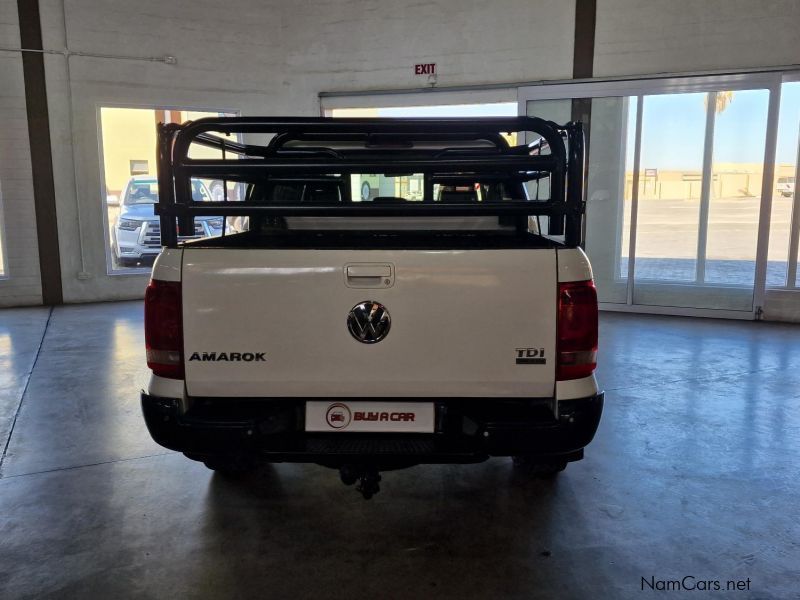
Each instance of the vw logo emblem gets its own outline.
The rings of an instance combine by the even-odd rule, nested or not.
[[[370,344],[379,342],[386,337],[390,329],[391,321],[388,310],[380,303],[373,301],[364,301],[351,308],[347,320],[347,327],[352,336],[359,342]]]

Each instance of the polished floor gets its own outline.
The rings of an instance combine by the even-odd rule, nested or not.
[[[0,311],[0,446],[4,449],[0,473],[0,598],[638,598],[643,597],[800,598],[800,327],[787,325],[612,314],[602,315],[600,379],[607,392],[605,417],[584,461],[570,465],[557,481],[529,480],[502,458],[471,466],[426,466],[385,474],[381,492],[369,502],[339,482],[336,472],[315,466],[275,465],[242,482],[231,482],[150,441],[139,413],[138,392],[146,381],[140,303],[118,303]],[[641,581],[677,581],[686,576],[722,582],[723,592],[654,592]],[[749,580],[749,591],[724,592],[727,580]]]

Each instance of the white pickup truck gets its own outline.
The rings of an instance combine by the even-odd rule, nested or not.
[[[426,463],[474,463],[496,456],[511,456],[519,466],[539,475],[553,475],[581,456],[597,429],[604,399],[595,378],[598,327],[596,294],[589,262],[579,246],[583,208],[583,138],[580,124],[559,125],[535,118],[413,119],[240,118],[236,117],[159,126],[159,205],[163,250],[156,261],[145,297],[145,336],[151,380],[141,402],[147,426],[155,441],[226,474],[244,472],[263,462],[309,462],[339,469],[342,480],[370,498],[378,490],[379,472]],[[248,219],[249,231],[190,241],[179,241],[178,230],[191,230],[193,218],[210,215]],[[190,191],[196,178],[243,182],[248,192],[242,201],[195,202]],[[220,149],[220,159],[191,159],[188,152],[195,143]],[[360,191],[366,176],[393,194],[364,199]],[[531,144],[509,144],[509,134],[527,135]]]

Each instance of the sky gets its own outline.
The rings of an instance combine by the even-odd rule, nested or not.
[[[655,168],[667,170],[701,170],[706,118],[705,93],[688,93],[680,94],[646,96],[644,100],[642,135],[642,168]],[[729,105],[715,117],[713,162],[736,163],[759,163],[763,161],[768,99],[768,90],[735,91]],[[800,82],[784,83],[782,90],[776,159],[780,163],[794,163],[797,157],[798,129],[800,122]],[[494,103],[490,104],[379,108],[379,117],[513,116],[517,114],[517,103]],[[635,102],[630,102],[629,129],[635,122]],[[633,136],[629,130],[629,154],[633,152]]]

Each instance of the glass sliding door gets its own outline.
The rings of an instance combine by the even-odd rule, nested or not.
[[[761,90],[722,90],[699,93],[644,95],[635,271],[634,304],[742,311],[752,311],[769,91]]]
[[[711,284],[751,288],[754,283],[766,129],[769,95],[767,90],[716,91],[709,94],[715,107],[715,118],[711,167],[712,180],[709,191],[706,248],[699,248],[701,261],[697,280]]]
[[[781,92],[780,115],[777,138],[771,219],[768,268],[766,282],[768,288],[780,288],[792,290],[800,288],[800,270],[798,266],[800,247],[800,198],[796,192],[800,161],[800,80],[792,80],[782,83]]]
[[[626,303],[628,298],[628,283],[631,209],[635,147],[635,138],[638,104],[638,97],[609,97],[592,99],[592,116],[589,137],[593,144],[602,151],[589,152],[587,159],[587,199],[585,249],[592,259],[595,278],[598,282],[599,301],[606,303]]]
[[[757,264],[766,261],[766,229],[759,220],[771,203],[771,188],[764,181],[769,123],[777,123],[777,109],[770,101],[778,80],[773,74],[756,74],[741,78],[717,77],[559,85],[520,89],[520,105],[528,115],[565,121],[573,98],[589,99],[591,106],[587,163],[588,173],[585,248],[592,261],[600,301],[610,306],[648,306],[659,312],[713,311],[743,318],[754,318],[754,293],[759,284]]]
[[[585,248],[591,259],[600,302],[625,304],[628,299],[628,274],[632,188],[637,107],[637,97],[607,97],[591,99],[592,120],[587,136],[596,150],[587,154],[586,225]],[[526,114],[564,123],[571,119],[572,99],[535,100],[526,102]],[[536,195],[536,184],[528,190],[531,195]]]
[[[700,198],[704,182],[703,165],[706,113],[704,106],[705,94],[671,94],[667,95],[644,96],[643,101],[641,144],[641,158],[639,164],[637,229],[635,252],[635,282],[659,281],[664,282],[695,282]]]

